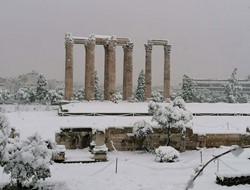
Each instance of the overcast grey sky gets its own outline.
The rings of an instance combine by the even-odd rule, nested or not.
[[[0,5],[0,37],[1,41],[0,48],[0,77],[12,77],[35,70],[44,74],[47,79],[53,79],[64,80],[65,59],[64,32],[72,32],[73,36],[87,37],[91,34],[112,35],[119,37],[129,37],[134,43],[133,63],[134,72],[133,76],[135,82],[141,69],[144,69],[145,59],[144,43],[149,39],[168,39],[172,45],[171,58],[171,84],[175,85],[180,82],[184,73],[195,78],[216,78],[221,79],[229,77],[234,68],[238,68],[237,77],[244,79],[250,72],[250,0],[156,0],[152,1],[140,0],[51,0],[1,0]],[[153,47],[153,84],[163,85],[163,47]],[[82,45],[74,45],[74,81],[84,81],[84,69],[85,51]],[[102,83],[103,80],[104,56],[103,46],[96,46],[96,67]],[[121,83],[123,55],[122,47],[117,47],[117,83]]]

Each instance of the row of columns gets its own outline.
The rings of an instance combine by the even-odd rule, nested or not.
[[[151,98],[152,86],[152,49],[153,45],[158,45],[160,44],[149,43],[145,45],[146,56],[145,61],[145,98],[146,100]],[[170,57],[171,45],[168,45],[167,42],[163,44],[164,50],[164,79],[163,77],[164,84],[163,97],[165,100],[170,98]]]
[[[117,39],[112,37],[103,43],[105,53],[104,64],[105,64],[104,71],[104,99],[107,100],[113,99],[112,98],[115,93],[116,87],[116,53]],[[94,97],[94,83],[95,61],[95,51],[96,41],[95,36],[91,36],[87,39],[84,39],[85,51],[86,51],[85,64],[85,95],[84,100],[92,100]],[[66,58],[65,75],[65,99],[70,100],[73,96],[73,53],[74,39],[71,34],[67,33],[65,39]],[[133,43],[129,42],[122,45],[124,51],[123,82],[123,99],[127,100],[132,97],[132,61]]]
[[[164,48],[164,88],[163,95],[164,99],[170,99],[170,55],[171,47],[166,40],[150,40],[145,46],[146,55],[145,60],[145,100],[151,98],[152,84],[152,49],[153,45],[162,45]],[[104,63],[104,100],[110,100],[115,93],[116,87],[116,47],[119,41],[116,38],[112,37],[111,38],[105,39],[103,43],[97,45],[103,45],[105,54]],[[91,35],[90,37],[85,39],[81,39],[83,42],[80,44],[84,44],[86,53],[85,62],[85,100],[92,100],[94,97],[94,83],[95,61],[95,52],[96,40],[95,36]],[[132,85],[133,75],[132,77],[133,69],[132,63],[133,49],[133,43],[129,42],[121,43],[124,51],[123,76],[123,100],[127,100],[132,97]],[[65,40],[66,55],[65,78],[65,99],[70,100],[73,96],[73,53],[74,39],[70,33],[66,33]]]

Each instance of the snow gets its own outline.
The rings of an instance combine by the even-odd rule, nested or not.
[[[82,40],[88,40],[88,37],[73,37],[73,39],[79,40],[77,39]]]
[[[109,102],[98,102],[92,101],[94,102],[74,103],[70,104],[62,105],[63,110],[67,110],[72,113],[127,113],[148,113],[148,104],[144,102],[130,103],[124,102],[120,102],[117,104]],[[192,112],[193,113],[250,113],[250,104],[248,103],[242,104],[238,104],[216,103],[186,103],[186,109]],[[157,103],[163,106],[169,104],[167,103]]]
[[[18,132],[20,132],[20,137],[25,138],[31,135],[36,131],[44,138],[54,140],[55,136],[55,132],[59,132],[60,128],[83,127],[91,127],[95,129],[103,130],[108,127],[122,127],[133,126],[136,121],[144,120],[152,126],[156,126],[157,122],[152,122],[152,116],[127,116],[123,115],[119,116],[81,116],[83,115],[75,116],[58,116],[57,110],[51,110],[46,107],[42,107],[38,105],[36,106],[25,106],[21,108],[16,106],[10,107],[5,107],[4,109],[9,120],[11,127],[15,127]],[[194,116],[191,123],[194,133],[203,134],[225,133],[244,134],[246,133],[246,128],[250,126],[250,116]],[[148,107],[148,103],[132,103],[120,102],[117,104],[110,102],[89,102],[84,103],[75,103],[63,105],[63,109],[68,109],[72,112],[103,113],[107,112],[118,113],[122,112],[125,113],[147,113]],[[226,104],[222,103],[214,104],[206,104],[186,103],[186,109],[194,113],[195,112],[223,112],[232,113],[236,111],[241,112],[250,113],[250,104]]]
[[[205,163],[216,155],[229,150],[230,146],[217,148],[188,151],[180,154],[179,161],[174,163],[159,163],[155,162],[155,155],[150,153],[134,152],[122,152],[116,151],[108,152],[108,161],[95,163],[82,164],[78,163],[74,164],[64,164],[54,163],[51,167],[51,178],[39,182],[39,186],[54,186],[54,190],[80,190],[84,189],[103,190],[125,190],[129,189],[138,190],[149,190],[153,189],[158,190],[164,189],[173,190],[184,190],[192,174],[194,176],[194,168],[199,167],[201,163],[201,155],[200,151],[202,151],[202,161]],[[116,126],[120,127],[131,126],[137,121],[144,120],[155,127],[156,123],[151,121],[152,116],[138,116],[134,117],[122,116],[72,116],[62,117],[57,115],[57,110],[50,110],[46,107],[36,106],[35,109],[27,106],[17,109],[17,107],[5,108],[7,116],[11,126],[16,128],[20,133],[21,140],[37,132],[45,139],[55,139],[55,132],[59,131],[61,127],[91,127],[103,129],[109,126]],[[219,172],[217,162],[210,163],[200,176],[196,179],[193,189],[198,190],[202,189],[205,190],[246,190],[250,189],[250,185],[241,185],[229,187],[217,185],[215,182],[215,173],[222,174],[225,170],[228,175],[239,174],[246,174],[250,169],[250,159],[250,150],[245,148],[244,152],[236,157],[231,153],[219,159]],[[246,116],[232,116],[228,117],[220,116],[196,116],[192,121],[194,133],[246,133],[246,126],[250,126],[250,117]],[[142,113],[147,112],[148,107],[146,103],[119,103],[93,102],[91,103],[64,105],[78,111],[83,109],[87,112],[134,112]],[[188,111],[195,112],[228,112],[232,113],[239,112],[250,113],[250,104],[185,104]],[[84,158],[91,160],[92,158],[87,149],[82,150],[66,150],[66,158],[69,160],[78,160]],[[9,176],[2,173],[3,168],[0,167],[0,186],[9,182]],[[118,157],[118,172],[115,174],[116,162]]]
[[[97,38],[110,39],[113,37],[110,35],[94,35],[96,39]]]
[[[181,154],[179,162],[173,163],[158,163],[154,161],[155,155],[138,152],[112,152],[108,153],[108,157],[109,161],[105,162],[84,164],[53,164],[51,167],[51,178],[48,178],[45,182],[41,181],[41,185],[55,184],[54,190],[76,190],[87,189],[100,190],[98,189],[107,190],[125,190],[129,189],[138,190],[149,190],[154,189],[159,190],[163,189],[174,190],[184,190],[189,177],[194,173],[194,168],[200,164],[200,155],[199,151],[188,151]],[[215,174],[217,171],[217,162],[212,162],[204,171],[202,176],[198,177],[194,185],[194,190],[201,190],[199,189],[207,190],[246,190],[250,188],[250,185],[240,185],[238,186],[226,187],[215,184]],[[216,155],[228,149],[225,147],[217,149],[207,149],[203,150],[204,162],[212,158],[213,155]],[[230,164],[232,158],[230,154],[222,158],[225,163]],[[2,182],[7,182],[8,180],[5,175],[0,175]],[[116,175],[115,171],[116,163],[116,158],[118,158],[118,171]],[[244,165],[239,164],[236,169],[240,170],[244,168]],[[226,166],[221,164],[220,167],[222,171]],[[244,160],[244,154],[239,158]]]
[[[156,155],[156,159],[154,159],[158,162],[174,162],[179,161],[180,154],[177,150],[170,146],[161,146],[155,150]]]
[[[147,103],[135,103],[119,102],[118,104],[109,102],[85,102],[83,103],[74,103],[62,105],[62,109],[64,110],[68,110],[68,112],[73,113],[147,113],[148,108]]]

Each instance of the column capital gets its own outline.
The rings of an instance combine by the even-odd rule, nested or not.
[[[168,55],[171,51],[171,45],[164,45],[164,52],[168,53]]]
[[[127,51],[133,52],[133,50],[134,44],[132,43],[126,43],[126,44],[122,46],[124,51],[125,52],[129,52]]]
[[[69,33],[65,33],[65,46],[73,46],[74,45],[74,41],[71,33],[67,32]]]
[[[117,44],[117,40],[114,38],[107,40],[105,44],[104,45],[105,48],[108,48],[109,51],[115,50]]]
[[[145,48],[146,51],[150,51],[151,53],[152,49],[152,46],[154,45],[147,43],[149,44],[144,44]]]
[[[95,38],[92,34],[88,39],[85,45],[86,49],[91,50],[93,51],[95,47],[96,43],[96,42]]]

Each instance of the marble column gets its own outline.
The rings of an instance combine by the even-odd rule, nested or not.
[[[107,76],[108,82],[108,95],[107,100],[111,100],[111,99],[115,93],[116,89],[116,39],[112,38],[112,39],[108,41],[107,46],[107,62],[108,78]]]
[[[133,43],[128,43],[124,45],[123,44],[124,56],[123,74],[123,100],[129,100],[132,96],[132,82],[133,78],[132,75],[133,70],[132,59],[133,47]]]
[[[108,100],[109,98],[109,80],[108,76],[109,78],[108,63],[108,46],[106,43],[104,46],[104,57],[105,55],[104,62],[104,100]]]
[[[145,98],[146,100],[150,98],[151,96],[151,92],[152,76],[152,70],[151,66],[152,62],[152,44],[145,44],[146,55],[145,62]]]
[[[67,100],[71,100],[73,96],[73,51],[74,41],[72,37],[71,33],[66,33],[65,36],[65,52],[66,50],[65,59],[65,88],[64,99]]]
[[[94,97],[94,81],[95,63],[95,38],[94,36],[90,36],[86,44],[85,45],[86,54],[85,71],[85,98],[83,99],[90,101],[88,100],[92,100]]]
[[[163,97],[166,101],[166,99],[170,99],[170,57],[171,45],[164,45],[164,88]]]

